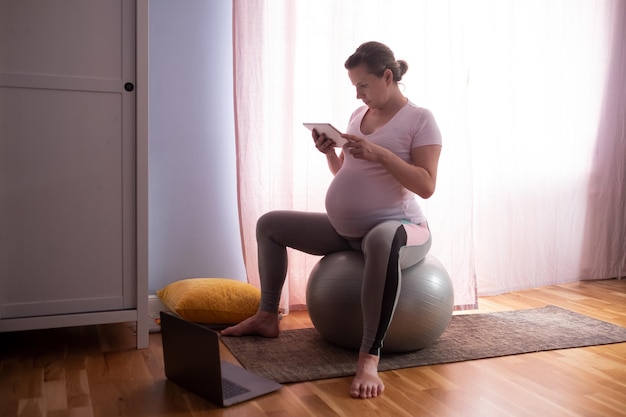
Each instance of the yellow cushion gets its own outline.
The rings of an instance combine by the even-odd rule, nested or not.
[[[194,322],[212,324],[228,324],[237,323],[255,314],[259,306],[260,300],[260,290],[250,284],[231,279],[219,278],[188,278],[169,284],[156,293],[165,305],[171,310],[187,320]]]

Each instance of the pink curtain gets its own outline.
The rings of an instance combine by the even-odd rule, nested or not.
[[[420,201],[427,214],[434,239],[431,253],[443,263],[453,279],[457,308],[474,308],[478,294],[491,294],[579,280],[587,236],[584,226],[590,197],[587,190],[605,83],[611,33],[617,34],[619,25],[608,23],[620,1],[573,2],[552,0],[474,0],[470,3],[435,0],[300,0],[234,1],[235,102],[239,201],[243,251],[249,282],[258,285],[255,225],[260,214],[273,209],[324,211],[324,193],[331,179],[323,156],[316,151],[302,122],[330,122],[343,130],[350,114],[359,104],[342,64],[361,42],[375,39],[388,44],[400,59],[406,59],[410,67],[403,81],[404,94],[417,104],[432,110],[442,131],[444,143],[437,191],[430,200]],[[319,258],[292,251],[282,308],[304,307],[307,275]],[[623,223],[623,212],[613,205],[614,224]]]
[[[592,279],[621,278],[626,276],[626,2],[621,1],[614,4],[612,10],[613,19],[611,41],[612,45],[609,69],[602,112],[599,124],[588,191],[589,193],[582,264],[582,279]]]

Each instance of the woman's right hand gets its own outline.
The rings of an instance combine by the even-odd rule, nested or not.
[[[332,151],[333,155],[335,152],[334,148],[335,144],[334,140],[333,140],[328,137],[323,132],[320,136],[317,132],[317,130],[313,129],[312,134],[313,139],[316,147],[320,152],[329,155]]]

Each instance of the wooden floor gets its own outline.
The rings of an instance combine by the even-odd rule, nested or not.
[[[136,351],[132,327],[127,324],[118,324],[0,334],[0,417],[31,416],[173,417],[178,416],[312,416],[434,416],[527,417],[548,416],[626,416],[626,343],[537,353],[393,371],[381,374],[386,386],[385,395],[374,400],[357,400],[347,397],[350,377],[288,385],[276,393],[225,409],[220,409],[166,380],[164,374],[160,333],[151,334],[149,348]],[[546,287],[480,299],[480,312],[487,312],[538,307],[551,304],[626,327],[626,280],[608,280]],[[283,320],[283,329],[311,326],[305,313],[292,313]],[[224,347],[225,359],[235,360]]]

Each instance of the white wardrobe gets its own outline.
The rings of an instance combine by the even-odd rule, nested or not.
[[[144,164],[147,141],[138,136],[137,113],[137,3],[133,0],[0,0],[0,331],[10,331],[118,322],[137,322],[137,346],[147,347],[147,277],[143,247],[146,243]]]

